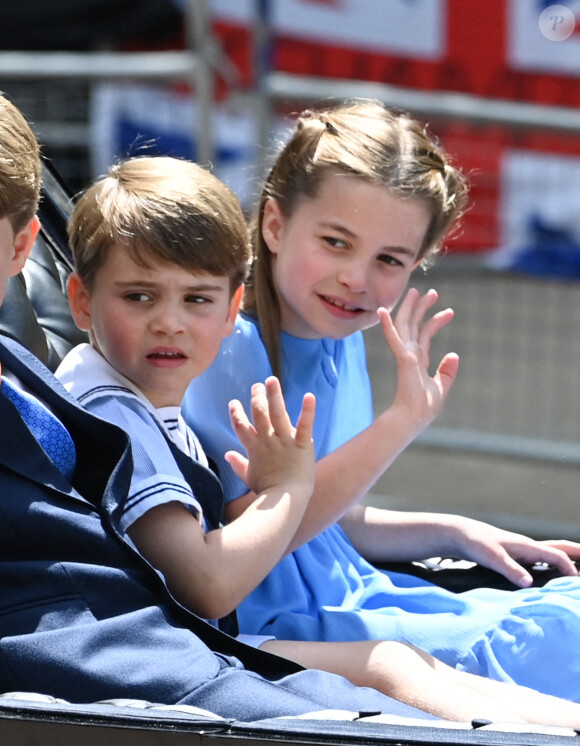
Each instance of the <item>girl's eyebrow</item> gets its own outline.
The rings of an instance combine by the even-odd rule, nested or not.
[[[356,234],[341,224],[329,222],[324,222],[319,225],[323,229],[328,229],[336,231],[341,233],[351,238],[357,238]]]
[[[336,223],[321,223],[321,228],[333,230],[342,234],[346,237],[353,239],[357,239],[357,234],[351,231],[343,225]],[[416,255],[416,252],[410,248],[402,246],[385,246],[380,250],[387,252],[407,256],[414,259]]]

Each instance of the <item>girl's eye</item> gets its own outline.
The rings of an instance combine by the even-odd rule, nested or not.
[[[347,245],[344,239],[331,236],[324,236],[323,241],[333,248],[342,249],[346,248]]]
[[[391,255],[386,254],[379,257],[379,261],[386,264],[390,266],[398,267],[402,267],[405,265],[402,261]]]
[[[211,303],[212,299],[208,297],[200,295],[188,295],[185,299],[186,303],[199,304]]]
[[[138,303],[139,302],[146,302],[151,300],[151,296],[149,294],[142,292],[133,292],[125,294],[125,298],[130,301]]]

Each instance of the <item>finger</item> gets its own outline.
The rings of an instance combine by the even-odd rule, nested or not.
[[[411,311],[409,322],[411,328],[418,328],[420,327],[427,312],[434,306],[438,299],[438,292],[432,288],[421,296],[419,296]]]
[[[418,343],[428,351],[431,341],[441,329],[451,322],[455,315],[453,309],[447,308],[436,313],[423,324],[418,331]]]
[[[535,545],[532,562],[544,562],[560,571],[562,575],[578,575],[578,571],[575,565],[566,552],[552,547]]]
[[[485,563],[489,568],[505,576],[511,582],[517,586],[522,588],[526,588],[531,586],[533,582],[533,577],[528,571],[504,550],[495,553],[490,557],[490,561]]]
[[[506,578],[520,588],[528,588],[532,586],[533,582],[533,577],[524,567],[510,558],[511,562],[506,562],[504,574]]]
[[[295,438],[297,444],[301,446],[309,445],[312,441],[313,433],[313,427],[315,418],[316,400],[315,396],[311,393],[304,394],[301,412],[297,422]]]
[[[455,353],[447,353],[443,358],[436,371],[435,378],[444,397],[446,398],[457,376],[459,365],[459,356]]]
[[[385,308],[380,307],[377,311],[381,324],[385,338],[389,347],[395,356],[399,361],[408,355],[409,351],[402,339],[389,311]]]
[[[240,432],[245,431],[252,427],[242,403],[238,400],[234,399],[229,402],[228,406],[231,424],[238,438]]]
[[[287,412],[279,380],[275,376],[271,376],[265,381],[269,417],[271,425],[277,435],[287,435],[294,432],[290,418]]]
[[[446,325],[454,318],[454,311],[450,308],[437,313],[422,325],[418,331],[417,341],[417,345],[421,355],[421,361],[423,366],[428,370],[430,363],[430,359],[431,343],[434,336]]]
[[[416,288],[410,288],[403,299],[397,311],[395,321],[395,325],[400,335],[405,338],[408,338],[414,308],[419,300],[420,294]]]
[[[580,559],[580,545],[579,543],[567,540],[548,540],[540,543],[545,546],[565,552],[570,557],[576,559]]]
[[[261,383],[254,383],[251,389],[251,407],[252,421],[255,429],[258,433],[263,432],[268,432],[271,428],[268,398],[265,384]]]

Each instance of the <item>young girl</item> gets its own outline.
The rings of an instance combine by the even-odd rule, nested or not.
[[[455,355],[445,356],[433,378],[428,373],[430,339],[453,315],[446,310],[424,321],[437,296],[433,290],[421,298],[413,289],[404,298],[394,326],[388,314],[402,295],[414,268],[431,258],[465,205],[465,182],[443,152],[416,122],[372,102],[356,102],[320,112],[305,112],[271,170],[262,193],[254,234],[255,257],[252,282],[233,334],[224,341],[216,361],[189,389],[182,409],[211,457],[218,463],[231,516],[239,514],[254,498],[222,461],[235,442],[229,424],[227,402],[234,397],[245,403],[251,384],[279,372],[290,416],[296,418],[304,391],[313,391],[318,401],[314,438],[318,459],[315,492],[286,556],[237,610],[241,630],[292,640],[398,640],[413,644],[457,668],[519,683],[575,700],[580,700],[580,654],[569,644],[576,634],[580,609],[580,582],[570,557],[580,558],[580,545],[563,541],[541,542],[458,516],[393,512],[358,506],[357,501],[419,432],[438,414],[454,379],[458,362]],[[498,570],[524,589],[532,580],[520,563],[548,562],[570,577],[551,582],[547,588],[509,592],[481,589],[455,595],[411,576],[379,571],[366,561],[420,559],[437,555],[464,557]],[[398,363],[398,385],[393,405],[374,421],[361,330],[380,320]]]

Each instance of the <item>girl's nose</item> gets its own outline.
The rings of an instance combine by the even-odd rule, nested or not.
[[[367,290],[368,286],[368,265],[364,262],[350,261],[343,266],[339,272],[338,277],[340,283],[346,286],[353,292],[363,292]]]

